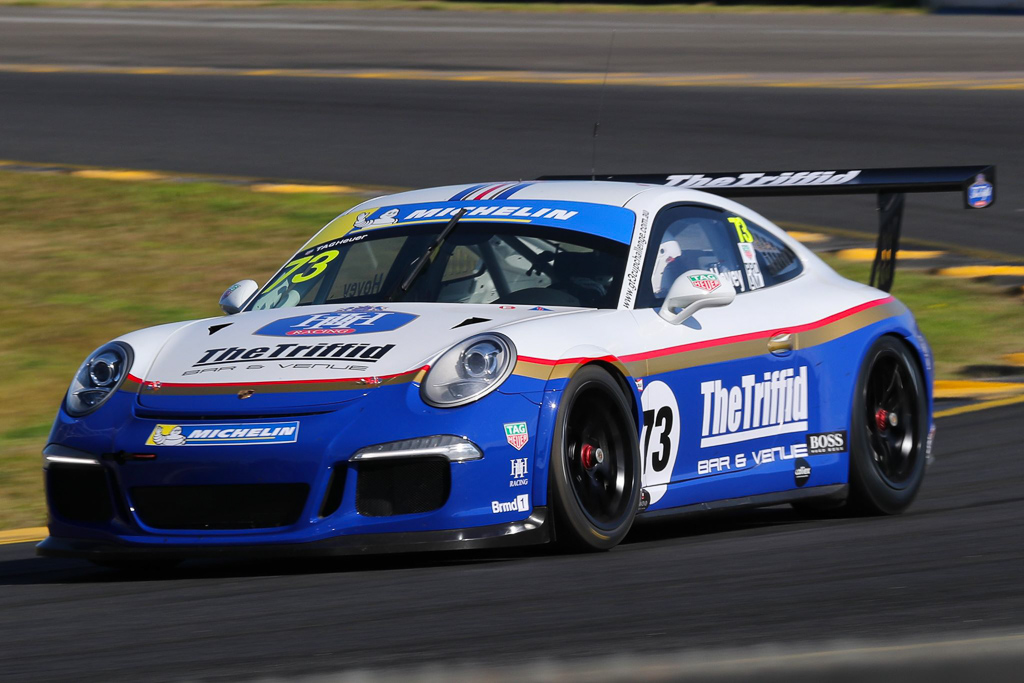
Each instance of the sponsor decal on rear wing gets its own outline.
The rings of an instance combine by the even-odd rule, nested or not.
[[[813,170],[765,172],[723,172],[705,173],[544,176],[539,180],[596,180],[664,185],[703,191],[727,197],[785,196],[933,192],[962,192],[966,208],[986,208],[995,202],[995,167],[991,165],[974,166],[920,167],[873,169]]]

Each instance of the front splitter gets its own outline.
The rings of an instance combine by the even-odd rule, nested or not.
[[[537,507],[525,521],[453,530],[346,535],[313,542],[280,544],[181,545],[127,544],[50,536],[37,545],[36,552],[39,556],[84,559],[105,562],[152,559],[169,560],[204,559],[315,557],[497,548],[545,544],[552,540],[546,507]]]

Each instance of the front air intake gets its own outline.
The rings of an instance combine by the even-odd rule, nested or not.
[[[428,512],[441,508],[448,500],[451,487],[451,465],[447,459],[430,457],[359,462],[357,474],[356,510],[359,514],[372,517],[380,517]]]
[[[159,529],[185,529],[234,530],[285,527],[296,523],[303,510],[309,491],[308,485],[301,483],[286,484],[268,484],[132,487],[131,495],[135,511],[142,523],[149,527]]]
[[[101,523],[109,521],[114,513],[110,486],[105,468],[95,466],[64,466],[52,464],[45,470],[49,508],[54,516],[71,522],[94,523]]]

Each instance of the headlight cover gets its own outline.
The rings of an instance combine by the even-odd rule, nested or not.
[[[102,346],[88,356],[78,370],[67,392],[65,403],[67,412],[74,417],[81,417],[95,411],[114,394],[123,383],[131,368],[133,360],[132,348],[123,342],[112,342]]]
[[[457,344],[441,355],[428,372],[421,385],[421,397],[428,405],[441,408],[457,407],[477,400],[496,388],[507,378],[515,365],[516,351],[511,341],[503,335],[495,333],[486,333],[471,337]]]

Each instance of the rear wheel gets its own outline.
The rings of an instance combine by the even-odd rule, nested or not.
[[[556,525],[556,539],[561,546],[579,550],[607,550],[618,544],[629,531],[636,514],[640,490],[640,458],[636,429],[627,400],[619,386],[608,372],[596,366],[588,366],[580,370],[567,385],[559,408],[552,448],[549,488]]]
[[[850,445],[849,495],[845,502],[826,499],[793,502],[792,506],[803,515],[816,518],[858,514],[876,515],[900,513],[911,505],[922,484],[925,467],[924,439],[928,428],[927,399],[923,376],[909,349],[897,339],[887,336],[876,341],[870,348],[861,364],[852,407]]]
[[[871,347],[862,364],[853,406],[850,460],[850,506],[856,511],[868,514],[897,514],[908,508],[917,495],[923,480],[925,468],[925,440],[928,428],[927,397],[922,373],[907,347],[895,338],[886,336],[879,339]]]

